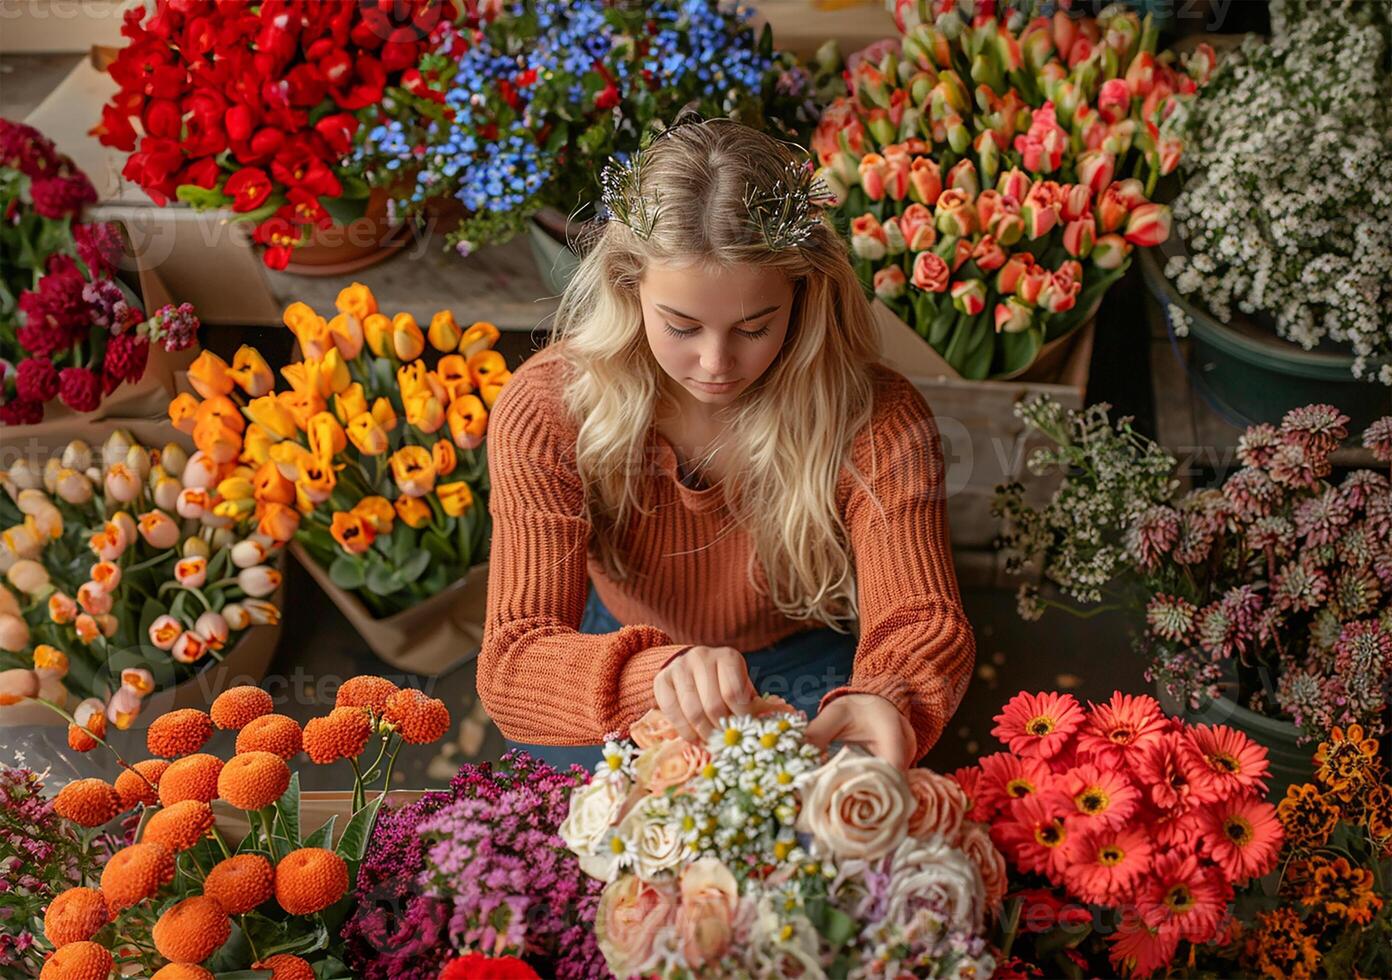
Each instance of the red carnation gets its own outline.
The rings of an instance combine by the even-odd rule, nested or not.
[[[21,425],[36,424],[42,420],[44,413],[44,406],[42,402],[34,402],[16,398],[0,406],[0,424],[9,425]]]
[[[103,367],[103,372],[119,381],[137,381],[143,376],[148,358],[149,350],[149,343],[147,339],[131,332],[126,332],[109,338],[105,353]]]
[[[32,179],[30,191],[35,211],[41,216],[56,220],[76,215],[86,203],[95,203],[97,195],[89,180],[81,172],[67,176],[56,176]]]
[[[515,957],[488,957],[478,953],[469,953],[447,962],[437,980],[539,980],[539,975],[523,961]]]
[[[74,224],[72,231],[79,258],[87,268],[94,280],[109,275],[124,252],[124,244],[116,224],[105,222]]]
[[[101,398],[101,379],[90,369],[83,367],[67,367],[60,372],[60,383],[59,396],[65,405],[77,412],[92,412],[99,406]]]
[[[37,402],[46,402],[57,396],[59,389],[59,381],[58,372],[51,361],[44,357],[32,357],[20,362],[16,372],[16,391],[21,400]]]
[[[14,167],[31,178],[56,171],[60,161],[53,144],[33,127],[23,124],[0,119],[0,163]]]

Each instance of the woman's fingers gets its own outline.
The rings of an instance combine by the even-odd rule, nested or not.
[[[730,717],[747,712],[756,693],[742,654],[733,647],[693,647],[659,673],[654,682],[654,695],[663,714],[683,738],[701,741]]]
[[[688,719],[677,690],[676,679],[665,670],[656,680],[654,687],[654,694],[660,710],[682,738],[694,741],[700,738],[699,733]]]
[[[746,714],[757,693],[749,676],[747,666],[742,654],[731,649],[732,656],[722,657],[717,663],[717,675],[720,694],[726,709],[725,716]]]

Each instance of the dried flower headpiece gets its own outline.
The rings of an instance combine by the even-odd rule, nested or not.
[[[770,250],[778,251],[803,245],[820,222],[820,209],[835,203],[835,195],[824,179],[817,175],[809,158],[802,163],[787,162],[783,175],[768,189],[748,184],[742,199],[751,220]],[[612,157],[601,172],[603,218],[617,220],[631,228],[640,239],[647,240],[652,234],[662,208],[661,193],[655,189],[650,191],[644,186],[646,157],[653,144],[690,122],[682,120],[654,136],[646,148],[635,151],[625,162]]]

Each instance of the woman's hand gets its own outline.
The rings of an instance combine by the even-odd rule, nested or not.
[[[911,725],[894,704],[879,695],[869,694],[847,694],[834,699],[808,725],[805,734],[807,740],[824,748],[834,741],[858,744],[902,770],[908,770],[916,761],[916,738]]]
[[[732,647],[693,646],[662,669],[654,679],[654,694],[659,708],[681,737],[690,740],[703,740],[727,717],[746,713],[757,692],[750,678],[743,653]]]

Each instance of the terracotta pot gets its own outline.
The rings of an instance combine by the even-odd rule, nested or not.
[[[328,228],[314,231],[306,244],[293,250],[285,272],[302,276],[323,277],[346,275],[374,265],[396,253],[409,240],[409,229],[403,220],[391,220],[388,214],[388,194],[384,188],[372,188],[364,214],[345,226],[336,222]]]

